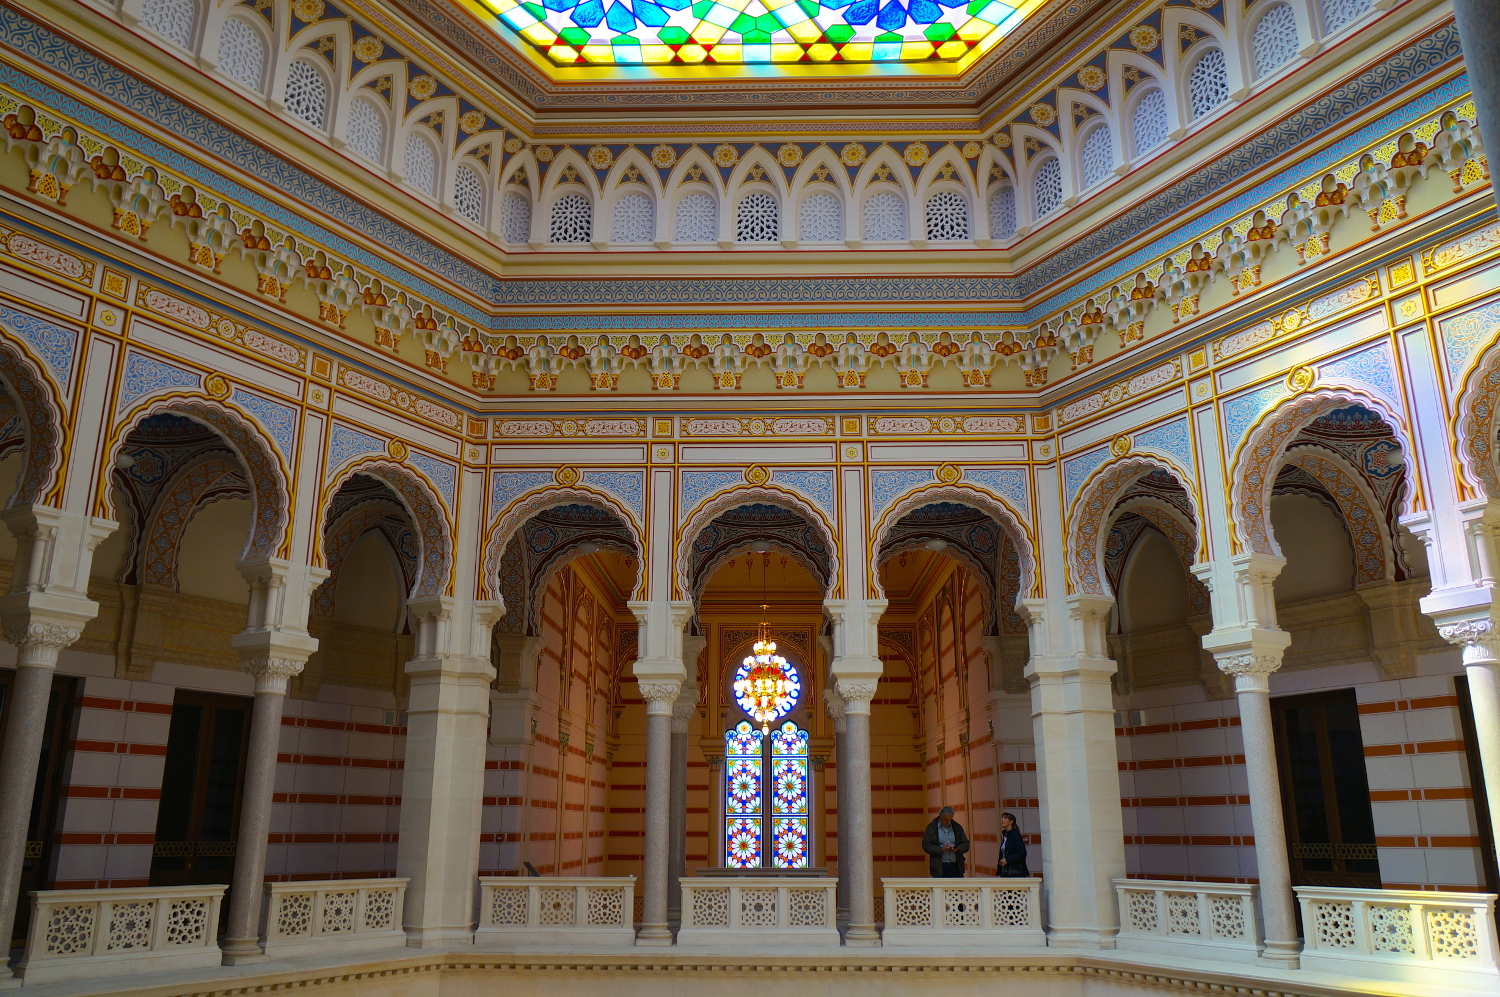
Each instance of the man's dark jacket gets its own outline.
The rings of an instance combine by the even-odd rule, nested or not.
[[[939,838],[940,818],[934,820],[927,826],[922,839],[922,849],[930,856],[930,874],[935,878],[942,878],[942,860],[943,848]],[[953,820],[951,827],[954,833],[954,846],[958,854],[957,862],[960,873],[965,869],[965,855],[971,844],[961,824]]]

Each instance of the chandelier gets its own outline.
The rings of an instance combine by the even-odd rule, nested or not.
[[[752,653],[744,658],[734,683],[735,698],[748,715],[761,725],[763,734],[769,734],[771,723],[781,718],[794,706],[800,691],[800,684],[795,669],[790,666],[784,657],[775,653],[778,645],[770,638],[768,622],[764,619],[769,605],[762,604],[761,608],[763,617]]]

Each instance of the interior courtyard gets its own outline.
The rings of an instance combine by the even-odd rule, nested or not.
[[[11,938],[0,987],[41,994],[531,994],[884,993],[1406,995],[1500,994],[1496,846],[1500,799],[1500,229],[1484,137],[1500,133],[1500,5],[1478,0],[0,0],[0,934]]]

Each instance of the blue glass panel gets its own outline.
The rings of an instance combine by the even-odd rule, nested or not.
[[[613,30],[621,33],[625,33],[634,30],[637,26],[636,16],[618,0],[608,8],[606,16],[606,23]]]
[[[572,16],[574,22],[579,26],[585,28],[595,28],[603,21],[604,15],[602,0],[587,0],[589,1],[577,7]]]
[[[730,868],[759,868],[761,864],[761,822],[758,816],[753,818],[737,817],[729,817],[726,821],[726,866]]]
[[[774,844],[774,864],[776,868],[808,868],[808,822],[806,817],[781,817],[776,819],[773,830]]]
[[[897,0],[891,0],[882,9],[876,21],[877,27],[888,32],[897,31],[906,24],[907,16],[906,11]]]
[[[879,9],[878,0],[858,0],[847,9],[844,16],[846,21],[852,25],[866,25],[874,18]]]
[[[653,27],[666,26],[671,16],[664,10],[655,4],[646,2],[642,0],[635,0],[633,7],[636,16],[642,24]]]
[[[918,24],[931,24],[939,20],[942,16],[942,9],[931,0],[912,0],[910,7],[910,15],[913,21]]]

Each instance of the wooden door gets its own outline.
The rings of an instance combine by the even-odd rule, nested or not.
[[[1373,821],[1356,698],[1352,689],[1271,700],[1292,884],[1330,887],[1381,888]]]
[[[252,704],[251,699],[178,690],[174,700],[150,877],[152,886],[230,884],[233,870]]]

